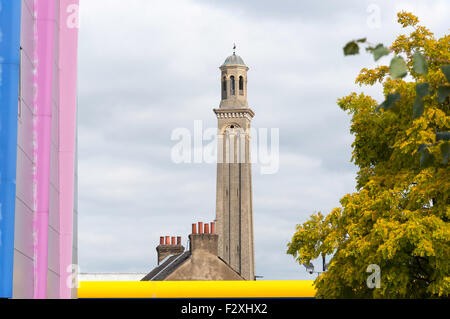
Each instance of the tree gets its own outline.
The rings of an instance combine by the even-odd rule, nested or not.
[[[314,281],[318,297],[331,298],[402,298],[448,297],[450,289],[450,225],[450,170],[448,166],[449,153],[450,107],[450,38],[449,34],[437,40],[428,29],[419,25],[419,19],[410,13],[399,12],[397,21],[405,28],[413,28],[409,35],[399,35],[390,47],[368,45],[367,50],[373,54],[375,61],[384,55],[395,54],[389,66],[381,65],[371,69],[363,68],[355,81],[360,85],[371,85],[381,82],[386,99],[380,106],[371,96],[353,93],[338,100],[339,107],[351,115],[351,131],[355,137],[353,144],[352,160],[359,168],[356,180],[356,192],[344,196],[340,201],[341,206],[334,209],[326,216],[319,212],[312,215],[309,220],[298,226],[286,252],[293,255],[300,264],[307,264],[322,255],[332,255],[328,269]],[[377,264],[381,270],[381,288],[370,289],[367,285],[367,266]],[[345,55],[359,53],[359,45],[366,44],[366,38],[350,42],[344,48]],[[411,82],[403,80],[409,71]]]

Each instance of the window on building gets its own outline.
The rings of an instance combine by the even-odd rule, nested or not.
[[[235,95],[235,78],[236,77],[232,76],[230,78],[230,93],[231,95]]]
[[[244,80],[242,76],[240,76],[239,79],[239,94],[242,95],[244,94]]]
[[[222,99],[226,99],[227,91],[226,80],[225,76],[222,80]]]

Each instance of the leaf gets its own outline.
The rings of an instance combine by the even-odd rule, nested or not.
[[[359,53],[359,48],[358,44],[354,41],[350,41],[352,42],[348,42],[343,49],[344,50],[344,54],[345,56],[350,55],[355,55]]]
[[[373,53],[374,59],[375,61],[379,60],[382,56],[388,55],[390,53],[389,49],[387,49],[383,44],[379,44],[373,49]]]
[[[432,155],[429,151],[427,147],[426,147],[422,149],[420,153],[421,154],[420,159],[420,167],[426,167],[430,165],[433,161],[434,159]]]
[[[444,74],[447,80],[447,82],[450,82],[450,63],[449,65],[445,65],[441,66],[441,70]]]
[[[413,105],[413,119],[419,118],[423,114],[424,110],[424,103],[420,97],[416,97],[416,98]]]
[[[418,148],[418,152],[421,152],[430,145],[427,144],[420,144]]]
[[[439,103],[443,103],[450,94],[450,86],[444,86],[440,85],[437,91],[437,95],[438,101]]]
[[[375,110],[376,111],[377,111],[381,108],[383,108],[386,110],[388,110],[393,107],[394,103],[400,99],[401,97],[400,93],[391,93],[393,94],[388,94],[385,101],[378,106]]]
[[[384,109],[387,110],[388,110],[394,106],[395,102],[399,100],[401,97],[400,93],[393,93],[388,95],[386,99],[383,103],[384,105]]]
[[[426,75],[428,72],[428,64],[424,56],[419,52],[417,50],[413,56],[413,68],[415,72],[422,75]]]
[[[442,154],[443,159],[442,164],[447,165],[449,160],[450,154],[450,144],[449,142],[445,142],[440,145],[440,149]]]
[[[367,39],[368,38],[362,38],[357,40],[356,41],[356,42],[363,43],[365,43]]]
[[[427,95],[430,94],[430,90],[429,89],[430,87],[428,82],[423,82],[425,83],[418,83],[416,86],[416,92],[418,97],[422,98]]]
[[[436,135],[436,141],[438,141],[442,140],[446,141],[450,140],[450,132],[437,132]]]
[[[404,60],[401,56],[396,56],[391,60],[390,67],[390,73],[392,78],[394,79],[403,78],[407,73],[407,68],[406,64]]]

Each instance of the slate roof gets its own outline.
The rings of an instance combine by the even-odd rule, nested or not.
[[[182,253],[177,255],[172,255],[167,258],[159,265],[143,278],[142,277],[141,281],[159,281],[163,280],[168,276],[184,262],[191,257],[190,251],[186,251]]]

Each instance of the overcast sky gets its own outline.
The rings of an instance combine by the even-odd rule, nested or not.
[[[280,163],[278,173],[262,175],[257,163],[253,170],[253,191],[256,273],[267,280],[314,279],[285,251],[297,224],[303,223],[316,211],[329,212],[344,194],[354,191],[356,167],[350,162],[353,137],[349,132],[349,116],[339,109],[336,100],[353,92],[365,92],[382,101],[380,87],[359,87],[353,83],[361,68],[374,66],[373,58],[366,54],[344,58],[341,47],[349,40],[366,37],[372,42],[390,44],[402,30],[396,22],[396,12],[403,9],[411,11],[439,37],[448,32],[449,4],[444,1],[340,1],[254,0],[250,1],[172,0],[82,0],[80,7],[78,116],[79,176],[79,261],[82,272],[149,272],[156,264],[156,247],[162,235],[181,235],[185,244],[193,222],[215,220],[216,164],[175,164],[171,159],[171,148],[177,143],[171,140],[172,130],[182,127],[193,130],[195,120],[202,120],[204,127],[216,127],[217,121],[212,109],[218,107],[220,100],[220,66],[232,50],[233,43],[237,44],[237,52],[250,68],[248,75],[248,103],[256,114],[252,122],[255,128],[280,128]],[[378,63],[387,64],[390,58],[384,57]]]

